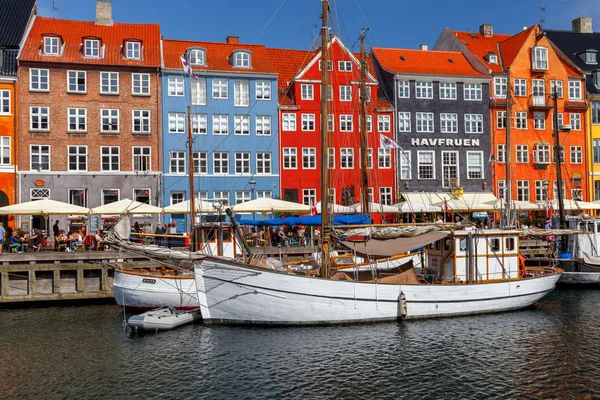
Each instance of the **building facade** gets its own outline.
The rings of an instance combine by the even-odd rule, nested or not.
[[[584,77],[582,71],[553,47],[539,26],[535,25],[513,36],[494,34],[492,25],[482,25],[479,32],[458,32],[445,29],[436,43],[435,49],[460,51],[468,57],[480,59],[492,72],[492,85],[490,99],[491,138],[493,187],[497,197],[505,197],[507,182],[511,183],[510,191],[512,200],[535,202],[558,198],[557,172],[554,154],[554,100],[552,94],[557,91],[559,141],[562,147],[561,156],[564,198],[587,200],[587,183],[585,159],[586,128],[585,113],[588,107],[584,95]],[[507,141],[507,126],[509,130],[509,141]],[[569,127],[570,132],[566,133],[564,127]]]
[[[395,106],[396,127],[396,140],[402,149],[398,151],[398,186],[403,193],[428,192],[443,194],[459,190],[465,193],[491,192],[490,149],[489,78],[487,69],[478,61],[471,62],[460,52],[426,50],[424,44],[422,50],[372,48],[374,61],[388,98]]]
[[[19,59],[19,111],[18,115],[20,152],[18,160],[20,186],[19,201],[23,202],[43,198],[49,198],[91,208],[126,198],[133,199],[154,205],[160,205],[161,164],[160,75],[161,59],[159,26],[112,23],[111,1],[97,0],[95,22],[71,21],[37,17],[34,21]],[[33,217],[31,227],[43,226],[45,221],[40,217]],[[142,216],[138,223],[156,221],[156,217]]]
[[[164,67],[162,76],[163,126],[164,137],[162,154],[164,159],[163,204],[170,205],[189,199],[188,165],[189,161],[187,146],[188,130],[188,105],[191,110],[191,117],[196,197],[226,206],[258,198],[278,196],[279,177],[277,99],[277,73],[264,46],[240,44],[238,38],[229,36],[224,43],[163,40]],[[186,59],[196,77],[183,72],[181,56]],[[173,215],[179,230],[185,230],[183,215]]]
[[[271,49],[272,59],[280,74],[280,143],[282,164],[281,173],[281,195],[284,199],[309,205],[321,201],[321,96],[324,92],[321,88],[321,52]],[[326,93],[328,97],[328,159],[330,199],[337,204],[350,205],[360,202],[361,185],[360,162],[360,57],[350,51],[335,35],[328,44],[328,87]],[[367,160],[369,184],[368,191],[370,201],[387,205],[393,204],[396,198],[394,181],[395,149],[380,146],[380,134],[388,138],[393,138],[393,109],[385,99],[379,98],[378,83],[368,59],[369,67],[366,83],[368,95],[366,124],[368,148]]]

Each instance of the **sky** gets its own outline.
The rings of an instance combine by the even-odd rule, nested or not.
[[[514,34],[543,20],[543,27],[547,29],[571,30],[571,19],[583,16],[592,17],[596,32],[600,32],[600,0],[509,0],[488,2],[480,0],[425,0],[417,1],[395,0],[330,0],[333,20],[332,30],[353,50],[359,51],[358,42],[361,28],[368,28],[366,43],[368,48],[375,47],[418,48],[420,44],[428,44],[431,49],[445,26],[460,31],[477,31],[481,24],[492,24],[495,33]],[[277,48],[300,49],[310,49],[320,25],[321,0],[113,0],[113,18],[115,22],[130,23],[159,23],[164,38],[222,42],[229,36],[240,36],[240,43],[255,43]],[[56,18],[67,19],[93,20],[95,16],[95,0],[54,0]],[[38,0],[38,13],[43,16],[53,16],[53,0]]]

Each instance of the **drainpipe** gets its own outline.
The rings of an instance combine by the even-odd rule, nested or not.
[[[18,181],[19,181],[17,165],[18,165],[18,151],[17,153],[18,145],[18,131],[17,127],[18,119],[17,96],[17,83],[15,80],[13,83],[13,108],[14,112],[13,121],[13,148],[14,180],[14,191],[13,204],[16,204],[20,202],[18,196],[19,192],[19,188]]]

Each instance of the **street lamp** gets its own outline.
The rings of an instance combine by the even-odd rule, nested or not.
[[[250,180],[248,183],[250,187],[251,191],[251,200],[254,200],[254,194],[256,186],[256,181],[255,181],[253,176],[251,176]],[[255,212],[253,212],[253,220],[255,220]]]

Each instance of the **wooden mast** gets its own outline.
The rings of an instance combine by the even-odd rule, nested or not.
[[[556,165],[557,189],[559,213],[558,229],[566,229],[566,220],[564,204],[564,197],[562,181],[561,151],[562,147],[560,146],[559,133],[562,129],[558,125],[558,98],[556,89],[555,87],[553,95],[553,106],[554,116],[553,114],[554,126],[553,134],[554,140],[554,154]],[[564,248],[565,237],[563,237],[559,245],[560,245],[559,249],[561,252]]]
[[[506,111],[506,143],[505,147],[506,169],[506,177],[504,199],[506,202],[505,216],[501,217],[501,221],[504,221],[504,229],[511,227],[511,211],[512,189],[512,182],[511,178],[512,162],[511,137],[512,106],[510,79],[510,68],[507,68]]]
[[[367,127],[366,125],[367,121],[366,113],[367,115],[367,100],[366,81],[367,67],[364,41],[366,33],[363,28],[361,31],[361,60],[360,99],[360,133],[361,167],[361,198],[362,214],[370,214],[369,206],[368,189],[369,185],[367,167],[368,148]]]
[[[321,68],[322,72],[321,81],[321,115],[320,122],[321,144],[321,248],[322,246],[320,276],[325,277],[329,277],[331,273],[329,246],[330,235],[329,220],[329,208],[328,171],[327,167],[328,163],[328,139],[327,135],[328,127],[328,50],[328,22],[329,0],[322,0],[322,20],[321,37],[322,41],[321,46]]]
[[[196,251],[195,234],[194,230],[195,214],[195,200],[194,177],[193,141],[192,129],[191,114],[191,108],[192,107],[188,106],[188,146],[189,174],[189,186],[190,194],[189,198],[190,212],[190,251]],[[190,86],[191,84],[191,76],[190,78]]]

